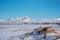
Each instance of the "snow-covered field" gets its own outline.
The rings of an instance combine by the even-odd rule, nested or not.
[[[51,40],[57,37],[58,36],[60,35],[58,34],[47,34],[47,37],[44,39],[43,39],[43,35],[32,35],[34,36],[29,35],[28,37],[24,38],[23,39],[24,35],[25,34],[31,32],[32,30],[39,27],[52,26],[54,27],[52,28],[55,28],[59,30],[60,30],[60,26],[58,25],[54,25],[50,24],[52,25],[0,25],[0,40],[46,40]]]

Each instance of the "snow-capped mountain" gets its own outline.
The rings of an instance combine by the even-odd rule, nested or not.
[[[25,17],[18,18],[18,17],[11,19],[7,19],[7,21],[15,21],[26,22],[31,22],[32,21],[31,18],[27,17],[29,16],[23,16]]]
[[[8,19],[6,20],[8,21],[20,21],[20,18],[18,17],[14,17],[16,18]]]
[[[22,16],[21,21],[26,22],[31,22],[32,21],[31,18],[30,18],[27,16],[24,17],[23,18]]]
[[[55,20],[60,20],[60,18],[55,18]]]
[[[60,40],[60,35],[59,35],[57,30],[54,29],[56,28],[52,29],[54,27],[50,26],[52,27],[46,26],[48,27],[41,27],[31,30],[29,31],[31,32],[28,32],[14,36],[12,36],[7,40],[51,40],[55,39],[55,40],[59,39]],[[55,31],[52,31],[53,30]],[[56,34],[56,32],[57,32],[57,33]],[[54,33],[54,34],[53,35],[53,33]]]
[[[14,18],[5,20],[0,20],[0,24],[60,24],[60,18],[50,19],[44,19],[37,21],[39,20],[34,21],[36,20],[33,21],[30,17],[26,16],[20,18],[18,17]]]
[[[0,20],[0,24],[26,24],[27,22],[27,24],[33,21],[34,20],[30,20],[32,19],[27,16],[25,16],[20,18],[18,17],[14,18],[5,20]]]
[[[43,19],[39,21],[42,23],[60,23],[60,18],[57,18],[53,19]]]

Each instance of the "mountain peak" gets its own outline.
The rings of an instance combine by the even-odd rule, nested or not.
[[[26,16],[25,16],[21,18],[21,21],[26,22],[31,22],[32,21],[30,17]]]

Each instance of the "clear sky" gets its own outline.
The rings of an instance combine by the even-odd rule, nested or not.
[[[33,19],[38,19],[36,20],[40,19],[47,18],[53,19],[51,18],[60,18],[60,0],[0,0],[0,19],[5,19],[17,17],[29,16],[30,17]]]

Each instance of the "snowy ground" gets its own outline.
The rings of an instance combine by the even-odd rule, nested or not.
[[[22,36],[25,36],[23,35],[31,31],[36,28],[43,26],[45,27],[46,26],[53,26],[55,28],[60,30],[60,26],[58,25],[0,25],[0,40],[51,40],[57,37],[58,36],[60,35],[56,34],[47,34],[47,35],[46,39],[43,39],[43,35],[34,35],[32,36],[30,35],[24,39],[21,39]]]

